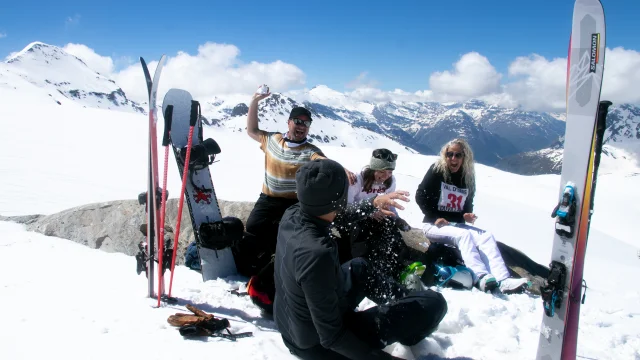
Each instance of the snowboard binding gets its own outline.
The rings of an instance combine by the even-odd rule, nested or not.
[[[148,278],[148,274],[147,263],[149,260],[148,251],[147,249],[148,245],[145,240],[138,244],[138,251],[135,256],[136,260],[136,271],[139,276],[143,271]],[[173,253],[173,249],[171,246],[171,242],[167,241],[165,243],[163,255],[162,266],[163,272],[164,272],[171,267]],[[156,259],[153,260],[157,263],[159,262]]]
[[[220,147],[214,139],[210,138],[192,147],[190,156],[189,167],[195,170],[200,170],[214,162],[215,156],[221,152]],[[184,165],[187,151],[187,147],[186,146],[178,150],[181,163]]]
[[[232,247],[236,242],[242,239],[244,232],[244,226],[241,220],[237,218],[228,216],[222,219],[222,221],[203,223],[200,226],[198,230],[198,235],[201,246],[207,248],[215,250],[221,250],[228,247]]]
[[[575,220],[576,209],[575,184],[569,181],[565,186],[563,193],[559,202],[554,209],[550,217],[557,217],[555,228],[557,234],[563,237],[568,238],[573,237]]]
[[[144,271],[148,278],[146,262],[148,261],[147,251],[146,249],[147,245],[146,242],[139,242],[138,247],[139,251],[138,252],[135,256],[137,264],[137,274],[140,275]]]
[[[215,156],[221,152],[220,147],[214,139],[208,138],[201,143],[192,147],[190,156],[189,167],[189,177],[193,187],[202,193],[210,193],[212,189],[207,189],[197,186],[193,181],[193,173],[209,166],[215,161]],[[178,157],[180,162],[184,167],[186,156],[187,148],[186,146],[178,150]]]
[[[560,308],[561,306],[564,295],[564,289],[566,278],[566,274],[567,270],[565,265],[563,263],[556,261],[551,261],[549,274],[544,286],[540,288],[543,301],[545,314],[550,317],[554,316],[555,310]]]

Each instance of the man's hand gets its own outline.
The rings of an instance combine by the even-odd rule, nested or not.
[[[466,213],[462,215],[465,221],[470,223],[473,224],[477,218],[477,217],[475,214],[471,213]]]
[[[391,193],[379,195],[373,199],[373,205],[381,212],[385,215],[395,217],[396,215],[395,213],[389,210],[391,207],[395,207],[397,209],[404,210],[404,207],[399,204],[394,200],[401,200],[406,202],[410,201],[409,197],[409,192],[407,191],[398,190]]]
[[[354,185],[355,184],[357,180],[357,176],[352,172],[348,170],[345,167],[345,171],[349,180],[349,184],[352,185]]]
[[[258,102],[263,99],[271,95],[270,90],[269,92],[265,94],[255,93],[252,98],[252,101]]]
[[[449,225],[449,223],[446,219],[442,218],[438,218],[435,222],[435,225],[439,228],[441,228],[443,226]]]

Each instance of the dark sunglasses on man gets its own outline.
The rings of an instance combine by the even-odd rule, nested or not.
[[[460,152],[453,152],[450,151],[446,152],[446,157],[449,158],[455,158],[460,159],[464,157],[464,153]]]
[[[307,127],[311,126],[312,120],[305,120],[297,118],[292,118],[291,120],[293,121],[295,125],[303,125]]]
[[[376,151],[373,152],[372,156],[379,159],[389,161],[396,161],[398,156],[397,154],[394,154],[390,152],[384,152],[376,150]]]

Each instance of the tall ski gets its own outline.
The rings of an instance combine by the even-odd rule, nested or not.
[[[556,231],[554,235],[549,277],[541,292],[545,311],[541,326],[537,359],[575,359],[577,347],[577,328],[590,215],[593,204],[593,192],[597,174],[596,164],[599,160],[602,137],[604,116],[598,116],[604,67],[605,49],[605,21],[603,7],[599,0],[575,0],[573,20],[567,67],[567,115],[559,201],[551,216],[556,217]]]
[[[158,240],[159,231],[157,191],[159,182],[158,177],[157,144],[157,111],[156,107],[157,99],[157,91],[161,73],[167,57],[163,55],[157,65],[153,79],[152,81],[146,63],[142,57],[140,59],[146,81],[149,97],[149,131],[148,135],[149,139],[148,146],[148,175],[146,199],[147,215],[147,244],[146,269],[148,280],[148,296],[153,298],[156,294],[154,288],[154,273],[155,251],[156,244]],[[158,294],[165,292],[161,283],[158,289]]]

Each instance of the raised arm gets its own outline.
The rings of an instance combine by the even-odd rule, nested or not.
[[[264,135],[267,133],[259,128],[258,113],[258,107],[259,101],[269,96],[270,92],[266,94],[262,94],[256,93],[254,94],[250,103],[247,118],[247,132],[250,137],[256,141],[261,142],[260,135]]]

